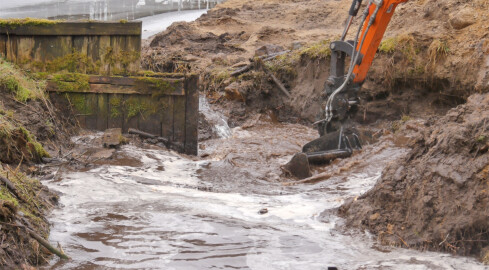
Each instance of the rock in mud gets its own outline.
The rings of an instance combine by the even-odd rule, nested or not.
[[[311,176],[310,168],[307,156],[303,153],[298,153],[293,156],[293,158],[289,162],[282,167],[282,170],[286,172],[299,179],[303,179],[307,178]]]
[[[469,8],[465,8],[461,10],[454,13],[450,15],[450,23],[452,27],[458,30],[465,28],[475,23],[476,21],[475,16],[475,12],[473,9]]]
[[[122,130],[119,128],[114,128],[112,129],[107,129],[104,133],[103,137],[102,138],[102,143],[105,148],[117,148],[124,142],[124,138],[122,135]]]
[[[276,45],[272,44],[268,44],[259,48],[255,51],[255,55],[257,56],[261,56],[268,55],[275,53],[283,52],[285,49],[281,46]]]
[[[425,130],[421,132],[412,149],[405,157],[394,162],[384,170],[381,178],[371,190],[357,199],[344,204],[340,209],[340,214],[347,218],[347,225],[365,228],[377,234],[383,244],[414,247],[452,252],[463,255],[481,256],[482,251],[489,246],[489,94],[477,94],[470,97],[467,103],[449,111],[447,115],[436,121],[429,121]]]

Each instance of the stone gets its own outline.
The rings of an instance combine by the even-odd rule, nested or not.
[[[466,7],[454,13],[450,14],[450,19],[449,19],[451,26],[455,29],[459,30],[467,27],[475,23],[476,21],[474,9]]]
[[[233,82],[224,89],[225,93],[225,97],[229,100],[236,100],[244,102],[245,100],[243,96],[239,90],[240,88],[240,84],[236,82]]]
[[[104,133],[102,137],[102,141],[103,147],[108,148],[117,148],[124,142],[124,138],[122,135],[122,129],[120,128],[113,128],[111,129],[107,129]]]
[[[255,55],[258,56],[262,56],[271,54],[276,53],[282,52],[285,50],[282,46],[270,44],[268,44],[261,47],[255,51]]]
[[[312,176],[308,160],[307,155],[303,153],[298,153],[293,156],[293,157],[287,164],[282,167],[283,170],[289,173],[295,177],[299,179],[304,179]]]

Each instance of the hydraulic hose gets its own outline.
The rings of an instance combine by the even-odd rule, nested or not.
[[[342,85],[336,89],[328,99],[325,110],[326,112],[326,125],[331,121],[333,116],[332,111],[333,110],[332,105],[334,99],[336,95],[344,89],[349,82],[356,64],[360,55],[361,50],[367,34],[370,28],[375,20],[378,13],[384,1],[382,0],[376,6],[376,8],[369,21],[365,32],[360,41],[360,45],[358,50],[353,50],[352,57],[351,55],[351,60],[348,73]],[[365,11],[363,15],[361,23],[354,42],[354,49],[356,47],[361,30],[366,19],[368,15],[370,6],[373,3],[370,1],[368,6]]]

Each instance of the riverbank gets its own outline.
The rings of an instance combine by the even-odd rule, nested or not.
[[[5,269],[14,269],[18,268],[27,269],[32,265],[41,265],[47,262],[51,254],[40,242],[39,238],[48,239],[50,226],[46,216],[57,203],[58,197],[36,179],[38,171],[34,165],[62,152],[68,138],[70,124],[59,117],[59,113],[52,107],[45,95],[44,84],[22,70],[0,58],[0,184],[0,238],[2,243],[0,250],[0,266]]]

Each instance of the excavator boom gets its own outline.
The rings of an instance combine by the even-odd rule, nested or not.
[[[381,6],[371,27],[366,34],[365,33],[368,27],[368,22],[377,7],[376,1],[370,6],[369,13],[363,27],[361,36],[365,35],[363,48],[359,48],[360,44],[359,43],[356,49],[364,56],[361,62],[355,66],[353,72],[353,83],[363,83],[366,77],[378,48],[381,42],[390,21],[398,4],[409,1],[407,0],[385,0],[380,2]]]

